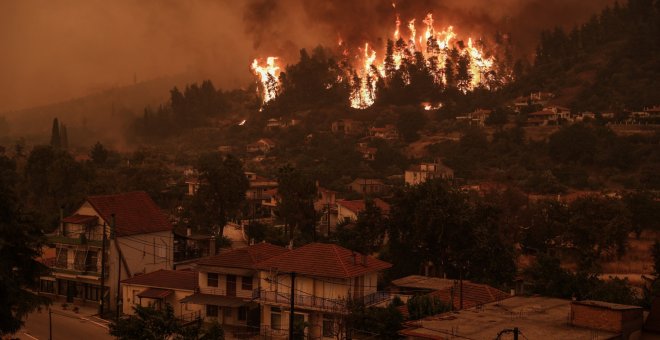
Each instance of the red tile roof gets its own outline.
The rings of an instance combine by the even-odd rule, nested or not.
[[[287,252],[257,264],[256,267],[260,269],[267,270],[276,269],[282,272],[293,272],[304,275],[343,279],[350,278],[385,269],[390,268],[391,264],[367,255],[366,265],[363,265],[363,255],[334,244],[315,243],[311,243]]]
[[[148,288],[138,294],[138,297],[144,298],[159,299],[165,298],[173,293],[173,290],[169,289],[152,288]]]
[[[197,261],[199,265],[249,269],[254,269],[256,264],[260,262],[282,254],[288,252],[288,249],[268,243],[260,243],[242,248],[228,250],[216,255],[203,258]]]
[[[96,224],[98,220],[97,216],[88,215],[74,214],[74,215],[67,217],[62,220],[62,222],[66,223],[79,224]]]
[[[480,284],[467,281],[463,281],[462,293],[463,295],[463,308],[465,309],[488,303],[499,301],[510,297],[511,295],[485,284]],[[445,304],[450,304],[452,300],[452,288],[453,290],[453,305],[456,309],[460,308],[460,290],[461,292],[460,284],[457,283],[454,287],[449,287],[430,293],[429,295],[439,297]]]
[[[337,204],[357,214],[365,209],[366,205],[364,200],[341,200],[336,202]],[[384,201],[376,197],[373,201],[376,206],[380,208],[382,213],[386,215],[389,214],[390,209],[390,205]]]
[[[173,228],[167,217],[149,196],[146,192],[141,191],[110,195],[96,196],[91,196],[86,199],[92,206],[108,224],[111,220],[111,214],[115,214],[116,236],[123,236],[164,231],[171,231]]]
[[[134,276],[134,277],[123,280],[122,283],[134,285],[138,285],[156,288],[187,290],[194,291],[198,285],[198,273],[195,271],[187,271],[166,270],[162,269],[154,272]]]

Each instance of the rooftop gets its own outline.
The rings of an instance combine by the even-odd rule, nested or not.
[[[411,327],[401,331],[402,334],[423,339],[444,339],[453,334],[455,338],[484,339],[495,339],[501,330],[518,327],[524,339],[583,339],[587,340],[600,339],[609,339],[617,334],[601,331],[595,332],[590,329],[570,326],[568,322],[571,301],[545,297],[527,297],[517,296],[500,301],[487,304],[479,308],[465,309],[461,311],[433,316],[417,321],[408,323]]]
[[[137,234],[151,233],[163,231],[171,231],[173,227],[167,217],[150,197],[146,192],[140,191],[110,195],[94,196],[87,197],[87,200],[106,223],[110,223],[112,214],[115,214],[115,224],[117,236],[127,236]]]
[[[357,214],[364,210],[366,208],[366,204],[365,200],[340,200],[336,203],[342,207],[351,211]],[[376,206],[380,208],[382,213],[386,215],[389,214],[390,209],[390,205],[384,201],[376,197],[373,201]]]
[[[285,253],[289,251],[285,248],[268,243],[259,243],[245,247],[228,250],[221,252],[220,254],[203,258],[198,261],[198,265],[235,268],[250,269],[254,269],[256,264],[271,258]]]
[[[434,277],[430,277],[418,275],[411,275],[406,277],[400,278],[392,281],[392,284],[399,287],[408,288],[413,288],[434,290],[438,290],[449,287],[453,286],[455,280],[450,279],[446,279]]]
[[[181,271],[173,270],[168,270],[160,269],[160,270],[145,274],[137,275],[122,281],[123,284],[139,285],[154,288],[177,289],[194,291],[198,285],[198,273],[195,271],[179,270]]]
[[[390,268],[391,264],[380,260],[370,256],[366,256],[366,264],[363,264],[363,255],[334,244],[316,243],[310,243],[277,256],[256,265],[258,269],[268,270],[276,268],[279,272],[288,273],[293,272],[304,275],[333,278],[345,279],[360,276],[365,274]]]

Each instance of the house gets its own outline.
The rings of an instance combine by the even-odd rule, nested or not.
[[[367,161],[374,161],[376,156],[377,150],[377,148],[359,145],[363,143],[359,143],[356,149],[362,156],[363,159]]]
[[[435,162],[433,163],[423,163],[410,166],[404,173],[404,179],[406,184],[412,186],[420,184],[432,179],[453,179],[454,175],[454,171],[440,162]]]
[[[571,110],[568,108],[560,106],[548,106],[543,109],[553,112],[556,116],[555,117],[556,120],[562,120],[566,121],[571,119]]]
[[[137,305],[144,306],[150,306],[158,309],[162,308],[167,304],[171,305],[173,309],[175,317],[182,321],[187,322],[198,320],[201,316],[201,306],[193,304],[181,303],[180,300],[195,293],[198,286],[198,272],[187,270],[165,270],[161,269],[150,273],[139,275],[126,279],[121,282],[122,295],[123,300],[122,307],[123,314],[129,315],[133,315],[134,311],[133,307]]]
[[[492,112],[492,110],[478,109],[473,112],[469,113],[462,116],[457,116],[456,119],[458,121],[466,122],[467,124],[477,126],[485,126],[485,122]]]
[[[380,179],[357,178],[348,185],[348,189],[363,195],[372,196],[376,196],[381,195],[387,192],[389,186],[385,185]]]
[[[286,124],[282,122],[278,119],[272,118],[270,119],[268,119],[266,125],[265,129],[268,131],[273,131],[281,128],[286,126]]]
[[[420,320],[407,322],[408,327],[399,333],[407,339],[445,339],[449,338],[474,339],[496,339],[503,330],[508,330],[507,338],[512,339],[514,329],[518,329],[521,339],[575,339],[579,340],[608,339],[629,339],[628,335],[638,331],[641,326],[641,309],[636,309],[632,306],[625,306],[624,311],[608,311],[584,308],[574,308],[582,304],[573,301],[539,296],[515,296],[509,298],[464,309],[460,311],[432,316]],[[619,315],[632,317],[628,322],[620,323]],[[620,327],[624,324],[628,327]],[[604,314],[597,313],[603,311]]]
[[[145,192],[140,191],[111,195],[91,196],[70,216],[63,218],[57,231],[47,237],[54,250],[54,257],[45,259],[45,263],[51,268],[51,275],[40,278],[40,292],[64,299],[68,302],[99,303],[104,295],[103,308],[115,309],[119,294],[119,283],[121,279],[162,269],[170,269],[173,265],[173,239],[172,226],[168,218]]]
[[[370,127],[367,132],[368,137],[377,138],[388,140],[395,140],[399,138],[398,132],[395,126],[391,124],[389,124],[382,127]]]
[[[391,264],[366,255],[360,254],[334,244],[312,243],[283,253],[261,262],[256,265],[259,270],[259,278],[258,291],[254,294],[255,299],[261,306],[261,326],[263,336],[282,336],[288,334],[291,315],[290,304],[292,297],[295,303],[294,321],[308,325],[304,330],[306,336],[315,339],[336,339],[343,331],[345,317],[348,313],[348,300],[357,300],[370,307],[388,300],[390,295],[377,291],[379,273],[389,268]]]
[[[173,231],[174,236],[173,241],[174,251],[173,249],[174,265],[174,269],[190,269],[192,264],[199,258],[215,254],[216,250],[216,241],[213,235],[206,233],[193,233],[192,228],[177,228],[175,227]]]
[[[248,144],[246,147],[246,151],[249,153],[254,153],[258,152],[267,153],[271,151],[276,147],[276,143],[270,139],[268,138],[263,138],[261,139],[260,139],[254,143]]]
[[[337,200],[337,224],[346,221],[356,221],[359,213],[366,208],[366,204],[364,200]],[[381,211],[384,215],[388,215],[390,210],[390,205],[384,201],[378,198],[373,200],[373,202]]]
[[[267,243],[261,243],[241,248],[224,251],[217,255],[198,260],[196,267],[198,274],[198,291],[180,300],[181,303],[196,305],[201,309],[201,318],[207,322],[218,321],[226,331],[233,333],[259,333],[261,321],[260,316],[260,305],[252,299],[260,289],[261,280],[257,264],[290,251],[288,249]]]
[[[246,193],[246,201],[247,199],[249,209],[247,217],[251,220],[257,219],[265,217],[270,218],[272,214],[271,209],[267,205],[272,199],[276,191],[272,190],[277,188],[278,184],[276,180],[264,177],[252,172],[245,172],[249,182],[249,187]]]
[[[358,122],[351,119],[341,119],[336,121],[332,122],[331,127],[331,131],[336,134],[355,135],[362,134],[363,130],[361,123]]]
[[[556,113],[552,111],[544,109],[545,110],[538,111],[528,114],[527,119],[527,126],[539,126],[554,125],[558,125],[559,123],[558,117]]]
[[[547,92],[533,92],[528,96],[522,96],[515,99],[514,102],[515,111],[520,112],[524,108],[531,105],[538,105],[545,106],[551,99],[555,97],[553,93]]]

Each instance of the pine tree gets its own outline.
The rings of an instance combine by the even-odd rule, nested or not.
[[[393,53],[394,53],[394,43],[392,40],[388,39],[387,43],[386,56],[384,61],[385,65],[385,75],[388,79],[392,77],[392,76],[396,70],[396,65],[395,65]]]
[[[61,147],[61,138],[59,128],[59,122],[57,118],[54,118],[52,128],[51,138],[50,145],[55,148],[57,148]]]

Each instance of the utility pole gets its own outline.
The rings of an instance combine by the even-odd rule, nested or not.
[[[121,312],[120,310],[121,304],[120,297],[121,285],[120,287],[121,277],[122,259],[118,244],[116,244],[118,250],[117,253],[118,270],[117,275],[117,281],[116,304],[116,317],[118,320]],[[111,226],[114,231],[115,229],[115,215],[113,212],[111,215]],[[117,242],[116,238],[116,234],[113,234],[113,238],[115,239],[115,242]]]
[[[460,288],[459,286],[460,294],[460,310],[464,309],[463,308],[463,288],[462,267],[459,271],[459,282]]]
[[[519,331],[518,327],[514,327],[513,332],[514,336],[514,340],[518,340]]]
[[[106,224],[104,221],[103,226],[102,243],[101,266],[101,280],[100,295],[99,316],[103,316],[104,311],[105,289],[105,274],[106,252]]]
[[[50,307],[49,307],[48,311],[49,315],[49,340],[53,340],[52,333],[52,311]]]
[[[295,299],[295,272],[291,272],[291,290],[290,307],[289,328],[289,340],[293,340],[294,338],[294,321]]]

